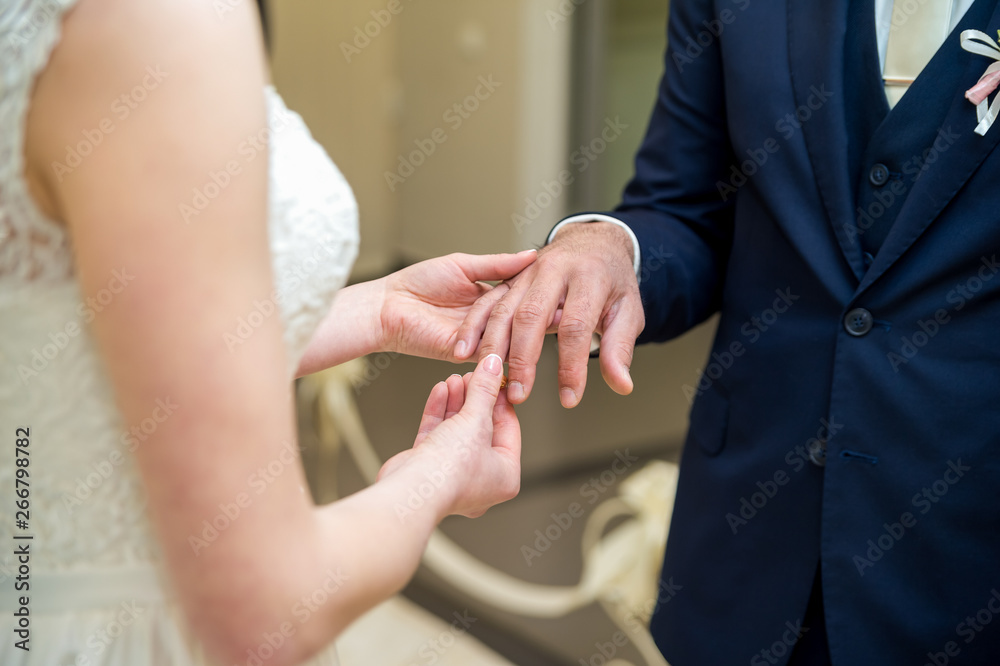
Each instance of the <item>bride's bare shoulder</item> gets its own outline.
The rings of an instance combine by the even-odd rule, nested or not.
[[[156,97],[156,88],[170,88],[174,104],[187,105],[194,113],[219,85],[238,84],[258,75],[264,64],[255,5],[247,0],[81,0],[63,17],[60,40],[35,86],[29,108],[26,148],[29,181],[40,203],[55,219],[62,219],[57,186],[66,175],[59,170],[67,145],[73,146],[84,131],[115,132],[133,116],[146,112],[147,100]]]
[[[64,17],[60,42],[47,68],[58,74],[72,74],[78,83],[112,82],[134,74],[137,59],[185,59],[206,62],[217,59],[229,60],[235,49],[244,59],[260,55],[259,28],[255,4],[246,0],[107,0],[79,0]]]

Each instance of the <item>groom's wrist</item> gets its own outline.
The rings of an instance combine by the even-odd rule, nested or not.
[[[620,228],[628,238],[630,249],[629,256],[638,281],[640,279],[641,259],[641,251],[638,239],[630,227],[624,222],[610,215],[594,213],[584,213],[565,218],[553,227],[546,240],[546,245],[550,244],[555,241],[557,234],[567,227],[577,227],[592,223],[605,223]]]

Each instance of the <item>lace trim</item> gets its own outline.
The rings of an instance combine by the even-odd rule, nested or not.
[[[0,12],[0,59],[4,64],[0,78],[0,285],[46,281],[53,282],[64,281],[72,277],[72,257],[66,228],[42,214],[31,195],[24,175],[24,141],[29,103],[35,79],[44,68],[60,36],[62,16],[75,4],[76,0],[22,0],[10,4]]]

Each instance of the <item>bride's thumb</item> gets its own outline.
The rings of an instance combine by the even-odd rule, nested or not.
[[[483,416],[490,418],[501,388],[503,368],[503,360],[496,354],[490,354],[482,359],[473,373],[466,391],[466,400],[462,411],[470,410],[472,416]]]

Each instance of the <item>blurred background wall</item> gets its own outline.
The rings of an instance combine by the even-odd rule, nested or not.
[[[632,158],[644,132],[662,69],[667,5],[666,0],[283,0],[269,4],[274,82],[291,108],[299,112],[354,187],[361,209],[362,245],[354,279],[377,277],[412,262],[454,251],[485,253],[538,247],[557,220],[573,211],[611,209],[632,172]],[[540,363],[538,383],[529,403],[519,409],[524,436],[524,480],[520,497],[477,520],[447,519],[444,531],[481,559],[519,578],[540,583],[571,584],[580,580],[580,521],[540,557],[528,562],[520,549],[551,522],[550,514],[581,500],[583,485],[609,468],[617,452],[627,451],[641,459],[676,459],[686,426],[689,404],[681,388],[696,383],[711,338],[711,323],[670,344],[638,350],[633,367],[636,390],[631,397],[616,396],[604,386],[594,361],[585,398],[576,410],[562,410],[557,398],[555,345],[550,339]],[[597,641],[606,641],[616,630],[597,607],[557,620],[530,620],[479,605],[423,569],[405,594],[444,618],[467,609],[478,619],[471,632],[519,666],[588,664]],[[411,444],[429,387],[457,369],[445,363],[386,357],[369,360],[369,381],[358,387],[357,398],[369,433],[383,459]],[[351,493],[363,485],[346,454],[335,467],[313,467],[308,471],[319,496]],[[599,140],[607,123],[617,128],[614,142]],[[627,645],[621,655],[640,663]]]

